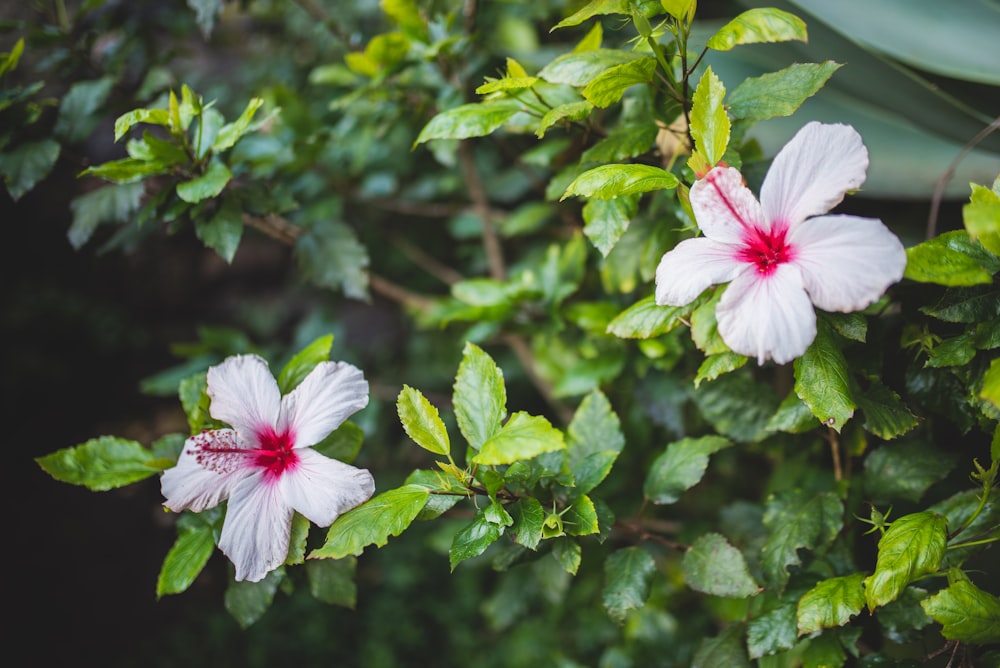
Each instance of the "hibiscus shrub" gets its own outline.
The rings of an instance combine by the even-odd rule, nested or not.
[[[709,16],[694,0],[495,3],[382,0],[380,10],[264,3],[199,3],[198,25],[210,36],[221,11],[253,20],[289,63],[247,95],[236,78],[207,99],[194,72],[183,86],[151,69],[129,107],[113,108],[106,92],[88,110],[115,109],[114,137],[126,154],[81,170],[96,188],[76,198],[70,239],[78,248],[97,238],[123,251],[188,229],[229,263],[250,235],[290,247],[298,279],[282,289],[311,305],[292,340],[234,337],[188,346],[189,360],[149,383],[178,394],[189,429],[148,444],[106,435],[37,460],[57,480],[105,491],[158,476],[178,534],[160,572],[155,595],[181,594],[195,582],[218,547],[232,562],[225,608],[251,633],[295,590],[357,611],[354,645],[364,666],[399,665],[418,651],[442,665],[689,666],[995,665],[1000,658],[1000,572],[991,546],[1000,536],[996,483],[1000,458],[1000,179],[974,184],[960,223],[924,239],[912,220],[873,217],[852,193],[864,188],[870,153],[860,132],[837,118],[812,119],[798,109],[847,64],[789,62],[759,77],[722,83],[713,57],[808,37],[803,19],[771,6]],[[784,148],[766,155],[753,130],[776,117],[802,118]],[[41,180],[59,153],[46,143],[32,169],[7,180],[15,197]],[[379,618],[392,610],[429,637],[388,636]],[[333,337],[358,320],[368,329],[353,346]],[[393,333],[375,332],[371,314],[390,310]]]

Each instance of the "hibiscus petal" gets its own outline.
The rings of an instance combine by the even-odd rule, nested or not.
[[[684,240],[663,256],[657,268],[655,278],[655,300],[658,305],[681,306],[690,303],[709,286],[730,281],[750,265],[735,259],[738,248],[702,237]]]
[[[856,189],[864,182],[869,161],[868,152],[860,136],[851,126],[839,124],[824,124],[810,121],[779,152],[772,162],[761,188],[760,199],[765,215],[772,224],[779,223],[794,226],[811,216],[827,213],[842,200],[847,191]]]
[[[723,243],[740,244],[745,235],[745,230],[752,227],[768,229],[761,207],[754,195],[745,185],[741,173],[733,167],[715,167],[708,174],[693,185],[690,192],[690,200],[697,223],[705,237]]]
[[[344,362],[320,362],[293,391],[281,399],[282,410],[278,432],[288,428],[294,435],[296,448],[314,445],[343,423],[350,415],[366,406],[368,402],[368,384],[360,370],[352,365]]]
[[[877,219],[838,215],[816,217],[806,221],[791,232],[789,242],[795,250],[794,263],[801,271],[804,286],[814,304],[823,310],[849,312],[863,309],[878,299],[888,287],[901,279],[907,262],[905,249],[897,237]]]
[[[770,359],[782,364],[802,355],[816,336],[816,319],[814,310],[802,285],[801,276],[794,264],[779,265],[768,277],[752,271],[739,275],[725,290],[716,309],[719,333],[727,345],[735,352],[757,358],[759,365]]]
[[[198,512],[215,506],[228,497],[233,487],[249,474],[249,470],[240,466],[240,458],[237,452],[232,456],[221,455],[210,457],[206,464],[204,447],[208,443],[236,444],[236,431],[227,429],[199,433],[187,440],[176,465],[164,472],[161,478],[161,491],[165,499],[164,506],[176,512],[187,510]]]
[[[264,473],[258,472],[251,475],[235,486],[230,497],[219,543],[220,548],[236,567],[235,579],[256,582],[262,579],[286,560],[289,546],[291,521],[294,511],[283,498],[278,484],[265,480]]]
[[[296,450],[300,458],[297,466],[282,477],[280,483],[282,494],[292,508],[319,526],[329,526],[341,514],[368,500],[374,492],[375,484],[370,472],[324,456],[310,448]]]
[[[277,384],[270,372],[266,361],[255,355],[239,355],[230,357],[220,364],[209,369],[207,379],[207,392],[211,399],[210,410],[211,416],[234,427],[243,438],[250,438],[265,427],[274,427],[279,413],[281,396]]]

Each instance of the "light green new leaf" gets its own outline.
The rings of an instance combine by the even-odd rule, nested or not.
[[[740,14],[722,27],[709,39],[706,45],[710,48],[719,51],[725,51],[741,44],[782,42],[792,40],[807,41],[807,27],[803,20],[791,13],[775,8],[754,8]]]
[[[730,351],[724,351],[717,353],[708,355],[699,367],[693,382],[695,387],[699,387],[701,382],[706,380],[711,381],[726,373],[737,370],[745,365],[749,361],[749,357]]]
[[[578,495],[562,516],[564,529],[567,534],[577,536],[590,535],[600,533],[599,520],[595,505],[587,495]]]
[[[492,93],[499,92],[520,91],[529,89],[539,81],[539,77],[529,76],[509,76],[497,79],[487,77],[486,82],[478,87],[475,92],[480,95],[486,95]]]
[[[22,36],[15,44],[10,52],[0,52],[0,77],[9,71],[13,71],[17,66],[24,50],[24,39]]]
[[[449,551],[450,568],[452,572],[461,561],[480,555],[492,544],[501,537],[504,532],[504,526],[490,521],[486,516],[485,511],[480,510],[471,523],[467,525],[455,535]]]
[[[206,199],[214,197],[220,194],[233,176],[227,166],[220,162],[212,162],[204,174],[177,185],[176,190],[178,197],[184,201],[191,203],[196,203]]]
[[[475,464],[486,465],[503,465],[529,459],[544,453],[563,449],[566,447],[562,432],[552,426],[546,418],[520,411],[514,413],[502,428],[482,442],[479,452],[470,461]]]
[[[770,532],[761,551],[761,564],[767,584],[783,588],[789,577],[788,566],[801,564],[801,559],[798,553],[800,549],[817,549],[831,542],[842,528],[844,510],[842,501],[832,492],[823,492],[811,496],[800,490],[793,493],[772,496],[768,501],[763,521]]]
[[[797,63],[776,72],[772,72],[743,80],[728,96],[728,109],[733,118],[759,121],[792,115],[804,101],[816,93],[842,65],[832,61],[821,63]]]
[[[550,32],[560,28],[568,27],[577,25],[596,15],[619,14],[629,15],[630,11],[631,0],[592,0],[570,16],[564,19],[554,26]]]
[[[251,128],[253,117],[264,102],[262,98],[254,97],[248,103],[245,109],[237,120],[222,126],[219,130],[212,145],[212,150],[217,153],[228,149],[235,145]]]
[[[992,274],[983,266],[984,250],[970,239],[968,232],[961,230],[948,232],[906,249],[907,261],[904,278],[915,281],[950,286],[968,286],[992,282]]]
[[[596,49],[569,53],[558,57],[539,71],[538,76],[551,83],[568,85],[576,87],[584,87],[604,72],[614,67],[647,58],[646,56],[617,49]]]
[[[357,560],[354,556],[341,559],[317,560],[311,560],[304,565],[309,585],[310,594],[316,599],[325,603],[353,609],[356,605],[357,591],[355,576]]]
[[[284,366],[278,374],[277,383],[282,394],[286,394],[292,391],[320,362],[328,361],[334,337],[331,333],[317,338],[293,356]]]
[[[942,625],[941,633],[946,639],[979,644],[994,643],[1000,641],[1000,598],[982,590],[974,585],[961,571],[954,570],[949,574],[950,586],[921,601],[921,605],[928,616]]]
[[[0,176],[2,176],[12,200],[17,201],[50,173],[60,154],[60,144],[53,139],[45,139],[35,142],[27,142],[6,153],[0,153]]]
[[[638,207],[638,196],[628,196],[609,199],[590,199],[584,206],[582,212],[585,224],[583,232],[591,242],[601,253],[603,257],[607,256],[627,230],[632,218],[636,215]]]
[[[156,589],[157,598],[171,594],[178,594],[187,590],[202,570],[215,550],[215,543],[212,529],[207,523],[196,527],[181,531],[165,558],[158,577]]]
[[[987,249],[995,255],[1000,256],[1000,193],[978,184],[971,184],[972,192],[969,203],[963,206],[963,217],[964,225],[971,239],[977,240]]]
[[[589,82],[582,91],[583,96],[596,107],[605,108],[619,101],[627,89],[634,85],[650,83],[657,65],[655,58],[651,57],[645,57],[607,69]]]
[[[545,131],[560,121],[578,121],[587,118],[591,113],[594,107],[592,103],[585,100],[557,105],[546,112],[541,119],[535,132],[536,136],[540,138],[544,137]]]
[[[710,455],[732,445],[731,441],[720,436],[710,435],[697,438],[685,438],[668,445],[664,453],[658,456],[651,465],[644,484],[643,490],[645,497],[657,504],[675,503],[682,493],[696,484],[702,479],[707,468]]]
[[[500,127],[522,108],[517,100],[506,98],[462,105],[439,113],[426,124],[419,134],[413,145],[415,146],[433,139],[463,139],[488,135]]]
[[[852,617],[860,613],[865,604],[862,572],[849,575],[827,579],[818,583],[799,599],[797,611],[797,626],[799,635],[807,635],[825,628],[839,627],[848,623]]]
[[[599,199],[610,199],[622,196],[658,190],[667,190],[676,188],[679,182],[676,176],[658,167],[642,164],[609,164],[590,169],[576,177],[570,184],[560,199],[562,200],[574,195]]]
[[[847,361],[832,335],[820,321],[816,338],[803,355],[794,361],[795,392],[819,420],[839,432],[845,423],[853,416],[856,405],[851,389]]]
[[[506,414],[506,390],[502,371],[488,354],[471,342],[466,342],[453,389],[453,401],[456,418],[460,431],[473,449],[479,450],[485,442],[497,433]]]
[[[715,166],[722,158],[725,153],[730,138],[731,124],[723,103],[725,87],[709,66],[705,71],[694,92],[690,117],[690,131],[695,143],[696,152],[706,161],[709,167]]]
[[[172,462],[159,459],[149,450],[136,441],[109,436],[102,436],[73,447],[65,448],[35,460],[43,470],[59,481],[86,487],[92,491],[105,491],[125,486],[152,476],[171,466]]]
[[[140,108],[124,113],[116,119],[114,126],[115,142],[117,142],[133,127],[138,124],[143,123],[167,127],[170,123],[169,113],[167,109],[150,109]]]
[[[1000,358],[996,358],[992,360],[988,369],[983,376],[983,384],[979,394],[980,398],[984,399],[990,402],[994,405],[1000,408]]]
[[[682,565],[685,581],[694,590],[713,595],[731,598],[746,598],[758,594],[761,590],[751,575],[742,553],[728,542],[725,537],[717,533],[708,533],[698,538],[685,554]]]
[[[896,599],[908,585],[923,576],[934,573],[940,568],[946,547],[946,518],[928,510],[903,516],[893,522],[879,541],[875,572],[864,580],[865,598],[870,612]]]
[[[687,23],[690,23],[696,8],[696,0],[660,0],[660,4],[666,12],[679,21]]]
[[[407,485],[382,493],[342,515],[330,526],[324,545],[312,551],[308,558],[328,558],[337,559],[350,555],[359,556],[367,545],[384,546],[390,536],[397,536],[409,526],[427,502],[430,490],[422,485]]]
[[[656,568],[653,558],[644,548],[636,546],[620,549],[610,554],[604,564],[605,585],[602,594],[603,605],[612,619],[620,623],[624,621],[628,612],[642,607],[649,594],[653,574]]]
[[[676,307],[670,306],[663,306],[656,304],[654,295],[650,295],[637,302],[620,313],[608,324],[607,332],[620,338],[635,339],[646,339],[668,333],[684,322],[684,318],[699,304],[700,299],[685,306]]]
[[[421,447],[435,454],[446,456],[450,455],[450,442],[446,427],[439,415],[437,408],[432,405],[420,391],[411,387],[404,385],[397,399],[397,412],[404,429],[410,438]]]

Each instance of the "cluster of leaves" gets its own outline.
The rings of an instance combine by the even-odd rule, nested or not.
[[[279,591],[291,592],[301,564],[311,593],[323,602],[355,606],[355,574],[374,549],[388,560],[420,525],[437,527],[428,565],[443,551],[453,572],[472,568],[499,573],[480,608],[504,649],[525,641],[534,659],[571,667],[582,663],[729,666],[903,665],[948,650],[971,662],[996,660],[1000,631],[1000,572],[988,561],[1000,524],[994,488],[1000,464],[1000,290],[1000,182],[973,185],[963,227],[910,246],[905,280],[862,314],[820,313],[816,340],[794,366],[756,366],[727,348],[716,330],[714,288],[686,307],[657,307],[650,292],[661,254],[698,231],[686,194],[696,178],[721,161],[750,172],[767,161],[751,132],[758,122],[792,115],[843,67],[835,62],[794,63],[726,87],[705,55],[808,38],[805,22],[784,10],[754,7],[699,33],[704,10],[693,0],[591,0],[568,11],[540,2],[528,20],[501,2],[470,16],[454,3],[381,2],[390,29],[308,73],[311,91],[330,118],[276,85],[249,102],[231,123],[188,87],[117,117],[115,141],[144,129],[126,142],[127,157],[88,168],[85,174],[113,182],[78,199],[71,239],[80,246],[104,223],[132,219],[115,234],[134,235],[140,224],[190,222],[205,245],[232,261],[247,223],[295,249],[301,273],[337,299],[378,295],[398,302],[414,326],[396,372],[365,364],[366,373],[399,387],[395,412],[421,463],[410,471],[389,466],[403,448],[389,427],[346,424],[318,449],[347,462],[359,457],[362,436],[391,455],[370,460],[381,492],[334,522],[322,541],[297,517],[287,564],[259,584],[232,583],[225,598],[228,610],[245,626],[259,621]],[[149,447],[108,436],[39,459],[40,466],[60,480],[102,491],[152,477],[173,463],[186,434],[172,434]],[[215,549],[222,513],[183,514],[158,582],[158,595],[181,593],[193,583]],[[185,376],[178,389],[192,434],[212,426],[203,370]],[[332,338],[324,335],[293,356],[278,378],[284,393],[330,353]],[[438,399],[443,362],[462,353],[449,398]],[[202,3],[200,26],[210,32],[222,3]],[[535,24],[552,26],[548,48],[536,47]],[[89,203],[98,197],[127,198],[127,207]],[[486,659],[478,645],[478,662],[505,666],[503,652]],[[441,219],[429,243],[424,218]],[[261,107],[283,111],[255,121]],[[541,599],[555,614],[532,611]],[[886,221],[905,231],[911,221]]]

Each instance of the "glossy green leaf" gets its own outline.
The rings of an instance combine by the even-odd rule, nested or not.
[[[632,218],[637,214],[638,204],[638,196],[626,196],[607,199],[590,199],[584,206],[582,211],[585,224],[583,231],[586,236],[605,258],[608,255],[627,230]]]
[[[218,131],[211,146],[213,152],[218,153],[233,147],[251,128],[251,124],[256,113],[264,102],[262,98],[256,97],[250,100],[238,119],[221,127]]]
[[[177,539],[165,557],[158,577],[156,591],[158,598],[166,595],[182,593],[187,590],[204,568],[216,548],[212,528],[205,523],[197,526],[180,531]]]
[[[628,612],[642,607],[649,595],[652,577],[656,569],[655,563],[651,555],[641,547],[627,547],[611,553],[604,562],[604,588],[602,594],[603,605],[611,618],[620,623],[624,621]]]
[[[816,338],[803,355],[794,361],[795,384],[794,389],[796,394],[819,420],[839,432],[845,423],[853,416],[856,405],[851,388],[847,361],[833,336],[821,322],[819,326]]]
[[[578,495],[562,516],[565,532],[570,535],[577,536],[585,536],[599,533],[599,519],[594,502],[587,495]]]
[[[513,519],[513,524],[511,528],[512,536],[516,543],[532,550],[536,549],[542,538],[542,532],[545,513],[539,501],[532,497],[525,497],[520,499],[508,508]]]
[[[646,339],[668,333],[684,322],[684,320],[700,302],[696,301],[685,306],[675,307],[657,305],[652,294],[640,300],[617,315],[609,324],[607,328],[608,333],[620,338],[637,339]]]
[[[696,438],[685,438],[668,445],[665,451],[654,460],[647,474],[643,489],[644,495],[655,503],[664,504],[677,502],[683,492],[700,482],[705,473],[711,455],[732,445],[731,441],[720,436],[705,436]]]
[[[424,396],[421,392],[404,384],[403,388],[397,398],[397,412],[406,433],[417,445],[435,454],[446,456],[450,455],[450,442],[446,427],[440,417],[438,411]]]
[[[797,611],[797,626],[799,635],[807,635],[823,629],[843,626],[862,611],[865,603],[862,572],[849,575],[830,578],[820,581],[799,599]]]
[[[720,28],[707,42],[708,48],[720,51],[725,51],[741,44],[782,42],[792,40],[807,41],[807,30],[805,22],[794,14],[775,8],[754,8],[742,13]]]
[[[187,181],[178,184],[176,190],[178,197],[183,200],[190,203],[196,203],[219,195],[232,178],[232,174],[226,165],[220,162],[212,162],[204,174]]]
[[[746,356],[730,351],[725,351],[718,353],[708,355],[699,367],[693,382],[696,389],[704,381],[710,381],[715,379],[722,375],[743,367],[750,360]]]
[[[367,545],[384,546],[390,536],[397,536],[409,526],[428,501],[429,489],[420,485],[406,485],[382,493],[342,515],[330,526],[324,545],[312,551],[308,558],[328,558],[337,559],[350,555],[359,556]]]
[[[623,14],[628,15],[630,12],[630,0],[591,0],[573,14],[559,22],[551,30],[578,25],[594,16],[612,14]]]
[[[357,589],[355,581],[355,575],[357,560],[353,556],[340,559],[310,560],[304,565],[309,585],[310,594],[316,599],[328,604],[354,609],[357,597]]]
[[[691,328],[691,337],[698,349],[708,355],[721,354],[731,351],[719,333],[716,312],[716,307],[720,300],[723,293],[723,290],[714,290],[707,301],[699,305],[691,314],[690,320]]]
[[[267,611],[272,603],[279,585],[285,577],[283,570],[271,571],[261,582],[239,581],[230,582],[224,596],[224,604],[227,611],[237,622],[241,628],[246,629],[260,619]]]
[[[803,563],[798,550],[805,549],[815,550],[830,543],[842,529],[844,509],[842,501],[833,492],[823,492],[811,495],[801,490],[775,495],[768,500],[763,521],[770,532],[761,551],[761,562],[766,584],[780,588],[784,587],[789,577],[788,567]]]
[[[21,144],[11,151],[0,153],[0,173],[12,200],[16,201],[31,190],[52,171],[61,151],[59,143],[51,139],[44,139],[36,142],[28,142]]]
[[[792,648],[797,641],[796,608],[795,602],[781,604],[749,620],[747,627],[747,649],[751,659],[758,659]]]
[[[730,137],[731,124],[723,102],[726,90],[723,84],[709,66],[702,76],[693,94],[690,116],[690,133],[695,143],[695,150],[707,163],[709,167],[715,166],[724,157]]]
[[[683,556],[682,568],[686,583],[694,590],[713,595],[731,598],[745,598],[758,594],[761,590],[751,575],[742,553],[728,542],[725,537],[717,533],[708,533],[698,538]]]
[[[331,333],[317,338],[293,356],[283,367],[277,377],[277,384],[282,394],[287,394],[300,384],[310,372],[321,362],[328,361],[334,337]]]
[[[491,545],[499,539],[504,532],[503,526],[489,521],[486,517],[484,511],[479,511],[471,523],[467,525],[456,534],[449,550],[449,557],[450,567],[453,572],[459,563],[467,559],[480,555]]]
[[[543,417],[530,415],[522,410],[514,413],[502,428],[490,436],[482,443],[478,453],[471,459],[472,463],[484,465],[501,465],[530,459],[544,453],[563,449],[566,447],[562,432],[554,427]]]
[[[820,63],[795,63],[781,70],[746,79],[733,89],[727,100],[729,112],[734,118],[758,121],[791,115],[801,106],[804,101],[816,93],[842,65],[831,61]]]
[[[970,238],[978,241],[987,249],[995,255],[1000,256],[1000,194],[989,188],[976,184],[971,184],[972,192],[969,202],[963,206],[963,221]]]
[[[979,393],[979,397],[990,402],[995,406],[1000,407],[1000,357],[992,360],[989,367],[983,377],[983,383]]]
[[[864,580],[866,602],[870,611],[897,599],[907,585],[925,575],[934,573],[940,568],[947,542],[945,517],[932,512],[925,511],[902,516],[894,521],[878,542],[878,554],[874,573]]]
[[[39,466],[55,479],[67,483],[86,487],[92,491],[105,491],[125,486],[152,476],[171,466],[173,462],[167,462],[156,458],[152,452],[136,441],[109,436],[102,436],[73,447],[63,449],[35,459]]]
[[[981,261],[983,250],[970,240],[968,233],[962,229],[945,233],[907,249],[907,263],[904,278],[915,281],[933,283],[949,286],[968,286],[992,282],[991,272],[986,269]]]
[[[487,135],[499,128],[521,109],[521,103],[512,99],[499,99],[462,105],[442,112],[431,119],[423,128],[414,142],[414,146],[435,139],[462,139]]]
[[[587,118],[593,110],[594,106],[590,101],[585,100],[581,101],[573,102],[558,105],[549,110],[543,115],[535,132],[536,136],[540,138],[544,137],[546,131],[554,125],[561,122],[565,122],[580,121]]]
[[[605,108],[618,102],[623,96],[627,89],[635,85],[647,84],[651,82],[657,65],[655,58],[651,57],[646,57],[611,67],[592,79],[584,88],[582,93],[586,100],[599,108]]]
[[[115,142],[117,142],[135,126],[142,123],[167,127],[170,123],[168,110],[164,109],[149,109],[139,108],[123,114],[116,119],[114,126]]]
[[[559,56],[539,71],[538,76],[551,83],[562,84],[578,87],[584,87],[603,72],[611,68],[648,57],[617,49],[597,49],[585,51],[575,52]]]
[[[560,199],[565,199],[573,195],[599,199],[607,199],[659,190],[669,190],[677,187],[679,182],[674,175],[658,167],[642,164],[608,164],[585,171],[572,181]]]
[[[921,601],[921,605],[928,616],[938,623],[942,625],[941,633],[946,639],[979,644],[1000,642],[1000,598],[977,587],[960,571],[953,571],[954,575],[949,575],[950,583],[948,587]]]
[[[471,342],[466,342],[454,385],[453,400],[455,413],[460,431],[473,449],[479,450],[483,444],[500,430],[502,421],[506,415],[506,389],[502,371],[488,354]]]
[[[856,394],[856,402],[864,417],[864,428],[884,440],[892,440],[908,432],[917,426],[919,422],[918,418],[911,412],[901,400],[898,394],[879,382],[872,382],[868,389]]]

